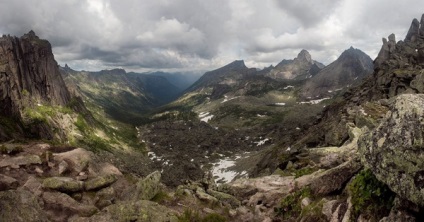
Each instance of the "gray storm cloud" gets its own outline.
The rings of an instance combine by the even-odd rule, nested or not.
[[[335,59],[341,52],[351,46],[361,49],[372,57],[376,55],[381,45],[381,38],[395,32],[399,40],[404,37],[412,18],[421,16],[424,11],[424,2],[419,0],[396,1],[392,0],[323,0],[317,1],[295,0],[265,0],[261,1],[229,0],[200,1],[196,0],[124,0],[120,1],[106,0],[45,0],[41,1],[29,0],[0,0],[0,33],[19,36],[33,29],[41,38],[48,39],[52,44],[55,56],[60,64],[67,63],[76,68],[90,70],[118,67],[136,70],[208,70],[216,68],[237,59],[244,59],[248,66],[262,67],[295,57],[301,49],[308,49],[315,60],[328,63]]]

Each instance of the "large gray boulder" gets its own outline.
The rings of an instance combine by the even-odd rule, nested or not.
[[[398,194],[401,197],[421,206],[424,206],[424,122],[424,94],[404,94],[396,97],[390,101],[390,110],[379,126],[369,133],[365,133],[359,141],[359,148],[362,160],[366,167],[370,168],[377,178],[389,186],[391,190]]]

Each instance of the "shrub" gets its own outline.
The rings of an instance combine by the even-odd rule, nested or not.
[[[274,209],[274,210],[277,214],[277,216],[279,216],[286,220],[290,218],[297,218],[300,214],[302,210],[301,207],[301,200],[304,198],[308,197],[312,197],[312,193],[309,187],[297,191],[288,195],[281,200],[280,205],[279,207]]]
[[[387,215],[392,207],[395,195],[388,187],[388,186],[378,180],[371,171],[368,169],[360,172],[352,181],[349,185],[348,189],[350,193],[353,207],[353,217],[356,218],[361,214],[363,214],[368,217],[372,221],[377,221],[381,218]]]

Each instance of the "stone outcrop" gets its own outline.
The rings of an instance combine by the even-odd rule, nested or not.
[[[58,66],[53,56],[51,46],[49,42],[41,39],[32,31],[19,38],[8,36],[3,36],[0,40],[0,114],[19,117],[24,107],[34,105],[38,103],[46,103],[50,105],[66,105],[70,100],[70,95],[59,72]],[[31,97],[32,101],[28,101],[27,97]]]
[[[405,41],[412,41],[412,42],[416,41],[416,40],[420,33],[420,22],[416,19],[415,18],[412,22],[409,30],[406,37],[405,36]]]
[[[377,178],[386,184],[396,193],[401,197],[405,198],[412,202],[424,207],[424,195],[422,191],[424,187],[424,161],[422,157],[424,154],[424,122],[423,118],[424,114],[424,95],[420,94],[405,94],[398,96],[391,101],[390,110],[377,128],[365,135],[360,139],[359,146],[363,163],[370,168]]]

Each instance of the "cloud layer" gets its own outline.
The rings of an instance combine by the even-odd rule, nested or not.
[[[294,58],[301,49],[308,49],[314,59],[328,64],[337,58],[343,51],[351,46],[361,49],[374,58],[381,46],[381,38],[395,32],[398,40],[403,39],[413,18],[419,18],[424,11],[424,2],[420,0],[373,0],[322,0],[318,1],[296,0],[263,0],[259,1],[247,0],[154,0],[124,0],[120,1],[106,0],[0,0],[0,34],[10,34],[19,36],[33,29],[42,38],[47,39],[52,43],[54,54],[60,64],[67,63],[75,69],[95,70],[118,67],[136,71],[157,70],[208,70],[216,68],[237,59],[244,59],[248,66],[259,68],[275,64],[284,59]]]

